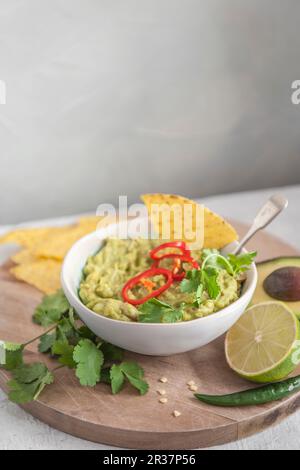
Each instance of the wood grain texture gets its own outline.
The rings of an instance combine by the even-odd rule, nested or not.
[[[134,390],[127,386],[119,396],[112,396],[108,387],[102,383],[93,389],[80,386],[72,371],[62,369],[57,372],[55,383],[44,391],[38,401],[25,405],[24,409],[42,421],[57,429],[88,440],[121,447],[153,449],[181,449],[207,447],[225,443],[256,433],[278,422],[295,411],[300,405],[300,393],[279,402],[258,407],[238,408],[217,408],[202,404],[194,399],[186,384],[192,378],[203,393],[229,393],[233,391],[249,388],[249,383],[238,377],[227,367],[224,355],[224,339],[220,338],[211,344],[192,352],[169,357],[155,358],[127,353],[128,358],[136,358],[144,367],[150,386],[150,392],[144,397],[138,396]],[[23,283],[15,281],[9,274],[7,267],[3,267],[0,271],[0,295],[2,300],[0,308],[0,337],[7,340],[21,342],[40,333],[41,328],[31,322],[31,318],[34,307],[38,304],[42,296],[38,291]],[[267,234],[260,234],[250,248],[259,249],[260,259],[282,255],[296,255],[295,250],[277,239]],[[41,359],[41,355],[36,352],[36,345],[32,345],[27,353],[28,362]],[[168,403],[163,405],[158,402],[157,390],[162,388],[167,391]],[[4,390],[9,373],[0,370],[0,385]],[[171,415],[175,408],[183,414],[177,419]],[[160,384],[159,379],[162,375],[168,378],[168,384]],[[42,355],[42,360],[48,360],[50,367],[52,361]],[[238,225],[241,234],[247,229]]]

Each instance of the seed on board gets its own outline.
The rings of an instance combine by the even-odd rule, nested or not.
[[[162,383],[167,383],[168,381],[169,380],[165,377],[162,377],[158,380]]]
[[[168,400],[167,398],[160,398],[159,401],[160,403],[165,404],[169,401]]]
[[[158,390],[157,391],[158,394],[164,396],[162,395],[166,395],[166,390],[162,389]]]
[[[196,385],[192,385],[189,387],[191,392],[192,390],[194,392],[198,390],[198,387]]]
[[[181,416],[181,412],[180,412],[176,410],[173,411],[173,416],[176,418],[180,416]]]
[[[192,379],[191,381],[187,382],[187,385],[190,387],[195,385],[195,383]]]

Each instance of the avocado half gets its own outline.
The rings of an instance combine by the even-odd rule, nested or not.
[[[266,279],[270,274],[279,269],[286,267],[291,267],[300,268],[300,257],[280,257],[257,263],[258,277],[258,281],[257,285],[251,304],[252,305],[265,301],[278,300],[271,296],[264,290],[264,284]],[[300,320],[300,301],[285,301],[284,303],[296,314]]]

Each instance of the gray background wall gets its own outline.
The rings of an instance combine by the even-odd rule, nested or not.
[[[0,224],[94,209],[99,202],[115,202],[119,194],[127,194],[133,202],[141,192],[154,191],[175,192],[198,197],[219,193],[300,182],[300,140],[299,125],[300,107],[291,104],[291,82],[300,78],[300,0],[0,0],[0,78],[7,84],[7,104],[0,107]]]

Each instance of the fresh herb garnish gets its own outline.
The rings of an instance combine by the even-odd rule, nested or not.
[[[145,323],[173,323],[181,320],[183,316],[183,308],[176,309],[170,305],[157,299],[158,298],[153,298],[143,304],[139,308],[139,312],[138,321]]]
[[[228,260],[229,260],[233,270],[233,275],[236,276],[248,270],[249,267],[254,260],[257,255],[257,252],[251,252],[247,253],[243,253],[239,255],[235,255],[231,254],[228,255]]]
[[[5,357],[5,363],[0,366],[7,370],[11,370],[16,368],[23,364],[23,351],[24,347],[22,344],[6,342],[4,343]]]
[[[229,274],[233,276],[237,276],[242,273],[248,270],[250,265],[254,260],[258,253],[256,252],[243,253],[239,255],[228,254],[227,257],[223,256],[216,250],[203,250],[203,258],[202,269],[206,269],[206,266],[210,266],[219,269],[226,269]]]
[[[62,290],[58,290],[57,293],[45,296],[40,304],[36,308],[33,317],[34,322],[42,326],[47,327],[52,325],[58,322],[62,317],[66,313],[72,309]]]
[[[38,347],[39,352],[44,353],[46,353],[50,351],[56,340],[56,333],[54,332],[55,333],[44,334],[40,339],[40,341]]]
[[[195,306],[199,307],[202,301],[204,291],[207,291],[210,297],[211,298],[215,299],[219,296],[220,292],[220,287],[218,283],[218,270],[213,267],[209,266],[205,269],[198,270],[197,269],[187,272],[186,277],[181,283],[180,286],[181,292],[187,293],[191,293],[195,292]]]
[[[88,386],[92,387],[96,385],[100,380],[101,372],[101,368],[104,362],[104,356],[102,352],[91,340],[87,339],[82,339],[74,349],[73,358],[76,363],[76,375],[80,382],[84,386]]]
[[[56,340],[53,345],[52,348],[52,354],[57,356],[58,362],[61,364],[66,366],[70,368],[74,368],[76,367],[76,363],[73,358],[74,348],[74,346],[73,346],[66,341],[62,340]]]
[[[0,366],[11,372],[13,378],[8,382],[9,398],[13,401],[19,403],[26,403],[36,399],[45,387],[54,381],[54,372],[64,366],[75,370],[75,374],[83,386],[94,386],[100,382],[110,384],[113,393],[117,393],[122,387],[125,379],[142,394],[147,393],[148,385],[142,378],[144,373],[141,367],[135,362],[122,362],[124,354],[123,350],[98,338],[87,326],[78,324],[78,319],[74,311],[69,304],[61,290],[54,294],[44,297],[41,303],[36,309],[33,316],[34,322],[44,326],[52,326],[47,331],[23,344],[4,342],[5,356],[5,364]],[[47,353],[56,358],[60,365],[50,371],[45,364],[39,362],[28,364],[24,364],[23,352],[26,347],[35,341],[39,341],[38,350],[43,353]],[[121,386],[116,386],[118,367],[121,367],[122,381]]]
[[[206,291],[211,299],[217,299],[221,291],[218,281],[219,272],[224,269],[232,276],[236,277],[247,270],[253,261],[257,253],[255,252],[244,253],[239,255],[234,255],[230,254],[226,257],[220,254],[219,250],[204,249],[202,256],[202,265],[200,270],[197,269],[187,272],[186,277],[181,283],[180,286],[181,291],[187,293],[195,293],[195,306],[199,307],[202,301],[204,292]]]
[[[36,399],[45,387],[53,382],[54,378],[53,375],[43,363],[34,363],[29,365],[22,365],[12,371],[12,380],[8,381],[9,393],[9,399],[16,403],[26,403]]]
[[[144,371],[139,365],[134,362],[123,362],[119,365],[113,365],[110,371],[111,386],[113,394],[120,392],[126,380],[143,395],[147,392],[149,387],[147,383],[143,379],[144,375]]]

